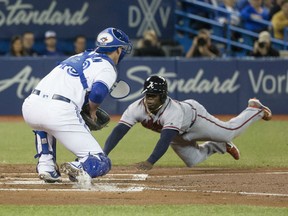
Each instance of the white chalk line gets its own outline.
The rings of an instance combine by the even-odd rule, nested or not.
[[[149,190],[153,190],[160,191],[164,190],[165,191],[173,191],[177,192],[181,191],[184,192],[207,193],[227,194],[236,194],[245,195],[262,196],[269,196],[284,197],[288,197],[288,194],[271,193],[253,192],[242,192],[224,191],[205,190],[185,189],[166,188],[154,188],[150,187]]]
[[[34,191],[39,192],[43,191],[58,192],[141,192],[149,190],[159,191],[180,192],[206,193],[221,194],[234,194],[252,196],[261,196],[282,197],[288,197],[288,194],[271,193],[253,192],[246,192],[240,191],[242,192],[225,191],[203,190],[188,189],[182,188],[171,188],[163,186],[164,187],[159,188],[155,187],[139,186],[138,184],[132,187],[130,183],[125,184],[130,186],[126,188],[118,187],[118,185],[124,185],[119,183],[120,184],[105,184],[94,186],[90,188],[84,188],[62,189],[36,189],[14,188],[1,188],[0,191]],[[55,183],[58,184],[62,184],[60,183]],[[42,183],[45,184],[47,183]]]
[[[242,192],[225,191],[205,190],[187,189],[188,186],[172,186],[150,187],[144,185],[132,183],[101,183],[102,180],[108,181],[106,180],[129,181],[144,181],[148,178],[173,177],[177,177],[179,178],[184,177],[203,176],[207,175],[211,176],[222,175],[240,175],[245,173],[218,173],[214,174],[201,174],[161,176],[148,176],[148,174],[108,174],[104,177],[98,178],[93,183],[98,183],[90,188],[83,188],[61,189],[46,189],[6,188],[0,188],[0,191],[46,191],[81,192],[98,191],[109,192],[140,192],[146,190],[163,191],[186,192],[204,193],[233,194],[245,195],[256,196],[265,196],[284,197],[288,197],[288,194],[271,193],[253,192],[248,192],[240,191]],[[13,185],[49,185],[43,181],[42,181],[37,178],[13,178],[7,177],[11,181],[5,182],[0,182],[0,184]],[[262,173],[253,173],[256,174],[279,175],[288,174],[288,172],[266,172]],[[63,184],[68,185],[74,185],[74,183],[70,182],[68,178],[62,178],[64,182],[60,183],[55,183],[52,185],[59,185]],[[32,173],[21,173],[23,177],[24,176],[36,176]],[[125,176],[129,178],[117,178],[117,177]],[[5,173],[2,173],[2,176],[5,176]],[[18,177],[19,173],[15,173]],[[8,173],[10,175],[14,173],[12,173]]]
[[[199,173],[201,174],[193,174],[179,175],[175,175],[157,176],[153,176],[153,178],[172,178],[187,177],[197,177],[214,176],[237,176],[245,174],[249,174],[250,173],[202,173],[204,174]],[[260,172],[258,173],[251,173],[250,174],[257,175],[287,175],[288,173],[288,172]],[[151,178],[151,176],[148,177]]]
[[[125,177],[130,177],[134,179],[146,179],[148,175],[149,174],[130,174],[124,173],[126,174],[122,173],[124,174],[107,174],[104,176],[100,178],[109,178],[109,179],[113,177],[118,177],[118,178],[122,176]],[[37,173],[1,173],[1,175],[5,177],[6,176],[17,176],[15,177],[20,176],[37,176]]]
[[[97,186],[97,188],[92,187],[90,188],[83,188],[65,189],[34,189],[16,188],[1,188],[0,191],[34,191],[38,192],[44,191],[57,192],[140,192],[144,190],[146,188],[144,187],[135,187],[121,188],[114,186],[108,185],[104,185],[106,186]]]
[[[94,179],[93,183],[94,182],[105,181],[109,180],[110,181],[144,181],[148,178],[148,174],[110,174]],[[4,184],[13,184],[13,181],[17,181],[20,185],[22,180],[23,182],[24,185],[25,183],[25,181],[32,181],[31,184],[34,184],[33,180],[34,181],[36,181],[40,179],[38,178],[28,178],[22,177],[24,178],[14,177],[5,177],[0,179],[0,184],[2,184],[1,180],[5,180]],[[62,178],[62,181],[66,181],[69,182],[71,181],[67,178]],[[38,174],[33,174],[33,176],[36,176]],[[29,176],[27,175],[21,175],[24,176]],[[5,176],[5,174],[2,175]],[[122,177],[124,176],[125,178]],[[31,174],[30,176],[32,176]],[[19,180],[20,178],[20,182]],[[16,182],[15,184],[17,184]],[[10,181],[12,182],[9,182]]]
[[[94,184],[88,187],[84,185],[78,185],[72,182],[67,178],[62,178],[62,183],[55,183],[52,185],[72,185],[72,189],[37,189],[9,188],[10,189],[4,188],[0,189],[0,191],[67,191],[88,191],[119,192],[135,192],[142,191],[146,188],[143,186],[138,184],[128,183],[101,183],[101,181],[123,181],[144,181],[148,178],[148,174],[109,174],[102,177],[97,178],[92,181]],[[19,174],[15,173],[13,174],[18,177],[5,177],[0,180],[6,180],[0,182],[0,185],[49,185],[38,178],[19,177]],[[38,174],[24,173],[20,173],[24,176],[34,176]],[[7,175],[6,173],[2,173],[2,177],[3,176]],[[7,174],[13,176],[12,172]]]
[[[49,184],[44,182],[43,180],[37,179],[29,181],[28,180],[20,181],[22,180],[17,180],[6,182],[0,182],[0,185],[74,185],[76,184],[72,182],[67,178],[62,178],[62,182],[57,182]],[[104,183],[92,181],[92,184],[97,185],[129,185],[127,186],[131,185],[136,186],[140,184],[138,184],[126,182],[110,183]]]

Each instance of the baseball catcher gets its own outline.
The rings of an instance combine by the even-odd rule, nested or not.
[[[78,181],[83,179],[83,177],[90,179],[107,174],[111,168],[111,161],[103,151],[98,142],[92,134],[90,130],[98,130],[106,126],[110,119],[108,114],[99,108],[106,96],[113,90],[118,74],[116,67],[127,54],[131,53],[132,48],[132,44],[129,38],[122,30],[110,27],[100,32],[97,37],[96,46],[95,50],[89,50],[70,57],[61,62],[48,74],[38,83],[33,91],[25,100],[22,106],[22,111],[25,121],[33,130],[36,136],[35,141],[38,161],[37,166],[38,177],[48,183],[61,182],[61,174],[56,164],[56,140],[60,141],[62,145],[76,156],[77,160],[61,164],[60,167],[61,172],[67,174],[71,181]],[[114,92],[119,97],[129,90],[123,91],[121,88]],[[89,110],[87,107],[82,110],[83,104],[89,104]]]

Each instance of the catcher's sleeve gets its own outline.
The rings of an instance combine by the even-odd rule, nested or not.
[[[127,132],[129,131],[130,127],[124,124],[120,123],[113,129],[113,131],[112,132],[107,139],[103,150],[106,155],[108,155],[114,148]]]
[[[164,155],[168,148],[170,144],[170,143],[173,139],[179,132],[178,130],[168,129],[164,129],[161,131],[161,135],[160,138],[157,143],[152,153],[148,159],[146,160],[149,162],[153,164],[155,163]]]
[[[104,99],[107,95],[109,92],[109,90],[106,85],[101,82],[95,82],[92,86],[91,93],[90,91],[89,97],[89,101],[90,99],[93,103],[100,104],[102,103]]]

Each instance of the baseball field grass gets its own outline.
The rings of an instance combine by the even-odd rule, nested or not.
[[[227,154],[216,154],[197,166],[228,167],[250,168],[257,167],[288,167],[288,159],[287,155],[288,149],[288,121],[272,121],[268,122],[262,121],[258,121],[242,134],[233,141],[241,151],[241,160],[237,161],[231,160],[231,156]],[[33,156],[36,154],[34,139],[34,134],[31,129],[25,123],[21,122],[0,122],[1,149],[0,156],[0,163],[5,164],[35,164],[36,162]],[[152,152],[156,143],[159,138],[159,134],[146,129],[137,123],[126,135],[109,155],[114,165],[130,165],[147,159]],[[176,155],[170,147],[167,152],[154,166],[184,166],[183,162]],[[108,127],[93,133],[93,134],[103,148],[105,141],[109,134],[116,124],[116,122],[111,122]],[[57,146],[57,159],[58,163],[74,160],[75,156],[58,143]]]
[[[29,206],[7,205],[0,205],[0,215],[6,216],[15,215],[59,215],[63,216],[68,215],[124,215],[126,216],[133,215],[214,215],[218,216],[233,215],[263,215],[267,216],[282,215],[288,215],[288,203],[286,208],[232,205],[175,205],[123,206],[91,206],[87,205],[83,206]],[[288,167],[288,121],[279,121],[275,120],[270,122],[260,121],[251,126],[247,131],[234,140],[241,152],[241,159],[238,161],[233,160],[230,155],[226,154],[222,155],[216,154],[197,166],[210,167],[257,168],[268,167]],[[3,120],[0,124],[0,135],[1,139],[0,146],[0,164],[36,164],[34,157],[35,153],[34,135],[30,128],[22,121],[11,122]],[[120,165],[124,166],[133,164],[148,158],[154,147],[159,135],[141,127],[141,125],[135,125],[130,131],[113,151],[109,155],[114,166]],[[170,166],[185,167],[183,163],[170,148],[167,153],[154,166]],[[57,159],[58,163],[75,160],[75,156],[69,152],[59,143],[57,146]],[[108,135],[116,124],[114,120],[104,129],[93,133],[102,147]]]
[[[93,216],[97,215],[102,216],[149,216],[153,215],[162,216],[219,216],[232,216],[236,215],[245,216],[287,216],[287,209],[283,208],[260,207],[246,206],[233,206],[221,205],[223,206],[215,205],[169,205],[165,206],[161,205],[139,206],[94,206],[72,205],[66,206],[67,205],[63,206],[0,206],[1,215],[6,216],[10,215],[33,216],[45,215],[46,216],[75,216],[73,215]]]

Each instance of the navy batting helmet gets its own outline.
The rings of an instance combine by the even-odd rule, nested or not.
[[[107,53],[115,51],[117,48],[122,47],[122,52],[119,58],[119,62],[123,59],[126,54],[130,54],[132,49],[132,44],[129,39],[129,38],[124,32],[119,29],[113,28],[111,27],[104,30],[98,34],[96,43],[97,49],[96,47],[96,52],[101,53]]]
[[[160,76],[151,76],[147,78],[144,83],[144,87],[142,93],[160,94],[161,98],[163,104],[164,103],[167,97],[168,90],[167,83],[164,77]]]

